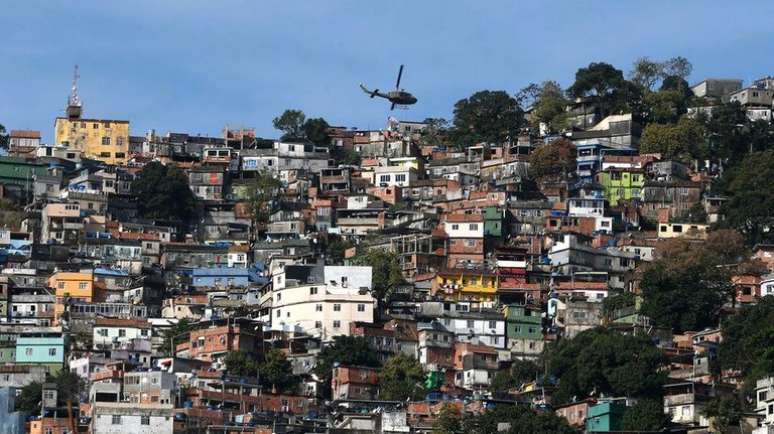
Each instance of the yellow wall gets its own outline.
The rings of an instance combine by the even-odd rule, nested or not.
[[[64,301],[66,296],[73,298],[77,298],[89,302],[93,302],[93,274],[90,272],[56,272],[49,279],[49,286],[55,290],[56,297],[55,312],[55,322],[58,322],[59,317],[64,311]]]
[[[497,279],[495,275],[485,275],[473,273],[439,273],[436,278],[436,282],[437,294],[448,299],[460,300],[464,300],[468,297],[480,301],[490,301],[496,299],[497,287]],[[449,285],[457,285],[459,288],[449,289]]]
[[[85,156],[111,164],[124,164],[128,158],[129,142],[129,121],[89,119],[73,119],[58,117],[55,123],[55,144],[66,144],[69,148],[82,151]],[[103,145],[103,138],[106,144]]]

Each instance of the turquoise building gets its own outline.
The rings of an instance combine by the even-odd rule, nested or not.
[[[64,336],[38,335],[36,336],[19,336],[16,341],[16,346],[15,363],[20,364],[47,366],[51,375],[63,368],[65,351],[65,341]]]
[[[599,432],[621,431],[622,426],[622,421],[626,408],[625,404],[612,401],[599,401],[597,404],[589,407],[587,412],[586,423],[586,433]]]

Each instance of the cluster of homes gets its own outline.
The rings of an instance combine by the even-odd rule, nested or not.
[[[390,120],[382,131],[331,127],[329,145],[260,139],[251,128],[225,128],[221,138],[177,133],[130,136],[130,121],[85,118],[78,95],[70,97],[65,116],[56,119],[52,144],[43,144],[39,131],[11,130],[9,147],[0,158],[0,195],[4,202],[0,241],[0,421],[2,432],[61,433],[430,432],[441,407],[451,405],[472,415],[497,405],[526,405],[551,409],[551,384],[533,381],[496,397],[490,389],[494,377],[516,360],[538,360],[548,344],[605,324],[627,333],[648,333],[673,360],[663,403],[665,413],[687,430],[708,425],[702,406],[720,390],[708,368],[721,336],[718,330],[703,330],[677,335],[654,326],[634,309],[605,313],[602,300],[612,295],[639,291],[635,269],[653,259],[662,241],[679,237],[703,241],[712,223],[721,220],[724,198],[706,193],[714,175],[656,155],[637,153],[639,128],[628,114],[599,118],[580,100],[569,107],[573,129],[562,135],[577,148],[577,165],[572,176],[538,182],[538,192],[528,190],[530,153],[558,138],[526,133],[507,143],[484,143],[458,148],[424,143],[425,123]],[[380,399],[380,369],[335,364],[330,385],[315,374],[317,355],[338,336],[363,336],[382,361],[402,352],[422,363],[431,390],[424,401],[396,402]],[[168,222],[143,219],[131,187],[137,175],[151,160],[181,168],[197,201],[195,225],[188,231]],[[293,394],[264,389],[256,377],[229,375],[224,362],[229,352],[242,351],[258,359],[270,349],[282,350],[302,383]],[[773,79],[763,79],[744,89],[740,80],[705,80],[692,88],[696,96],[741,102],[753,118],[771,120]],[[572,425],[590,432],[616,432],[625,401],[578,397],[577,402],[552,409]],[[257,226],[246,203],[256,176],[269,173],[282,184],[267,222]],[[374,296],[382,270],[354,263],[372,250],[390,252],[404,278],[382,299]],[[736,276],[738,302],[746,305],[774,292],[774,277]],[[758,382],[759,430],[774,425],[774,378]],[[85,384],[79,398],[61,399],[66,392],[49,381],[63,370],[77,374]],[[41,382],[40,409],[32,414],[14,410],[23,387]],[[774,270],[774,245],[758,245],[754,254]],[[360,164],[343,164],[339,150],[358,154]],[[685,217],[696,208],[705,211],[705,222]]]

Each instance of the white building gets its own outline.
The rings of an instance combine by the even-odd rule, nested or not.
[[[444,224],[444,230],[449,237],[450,238],[484,238],[484,224],[482,216],[477,214],[450,214]]]
[[[174,414],[174,404],[146,404],[119,402],[94,402],[92,411],[91,434],[173,434]]]
[[[263,318],[271,322],[271,328],[275,330],[298,330],[328,340],[337,335],[348,335],[353,322],[373,323],[376,299],[370,293],[372,285],[372,267],[344,266],[288,265],[277,274],[272,276],[272,290],[264,294],[261,300],[262,306],[269,306],[270,318]]]
[[[118,348],[134,339],[151,339],[151,324],[146,321],[128,319],[106,318],[97,318],[93,328],[93,346],[95,349],[112,348]]]
[[[382,166],[374,168],[374,185],[381,187],[393,187],[397,186],[402,187],[408,187],[414,184],[417,179],[417,173],[415,169],[405,166]]]

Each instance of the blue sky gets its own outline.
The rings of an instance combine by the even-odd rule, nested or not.
[[[750,79],[774,73],[774,30],[771,26],[774,2],[668,1],[460,1],[442,0],[381,2],[360,0],[345,1],[171,0],[96,1],[21,0],[4,3],[0,17],[0,57],[0,122],[8,128],[38,129],[50,141],[55,117],[63,113],[74,63],[81,68],[80,92],[86,117],[130,119],[132,134],[141,135],[148,129],[218,135],[225,124],[254,126],[262,137],[274,137],[271,119],[287,108],[299,108],[312,117],[322,116],[332,124],[371,128],[382,128],[389,113],[388,103],[370,99],[357,88],[359,82],[384,89],[393,85],[398,66],[406,63],[403,86],[420,98],[418,103],[408,111],[395,111],[399,118],[420,120],[430,116],[451,118],[453,103],[480,89],[504,90],[514,93],[529,83],[552,79],[569,86],[577,69],[593,61],[608,61],[626,72],[638,56],[662,59],[682,54],[695,65],[691,83],[710,76]]]

